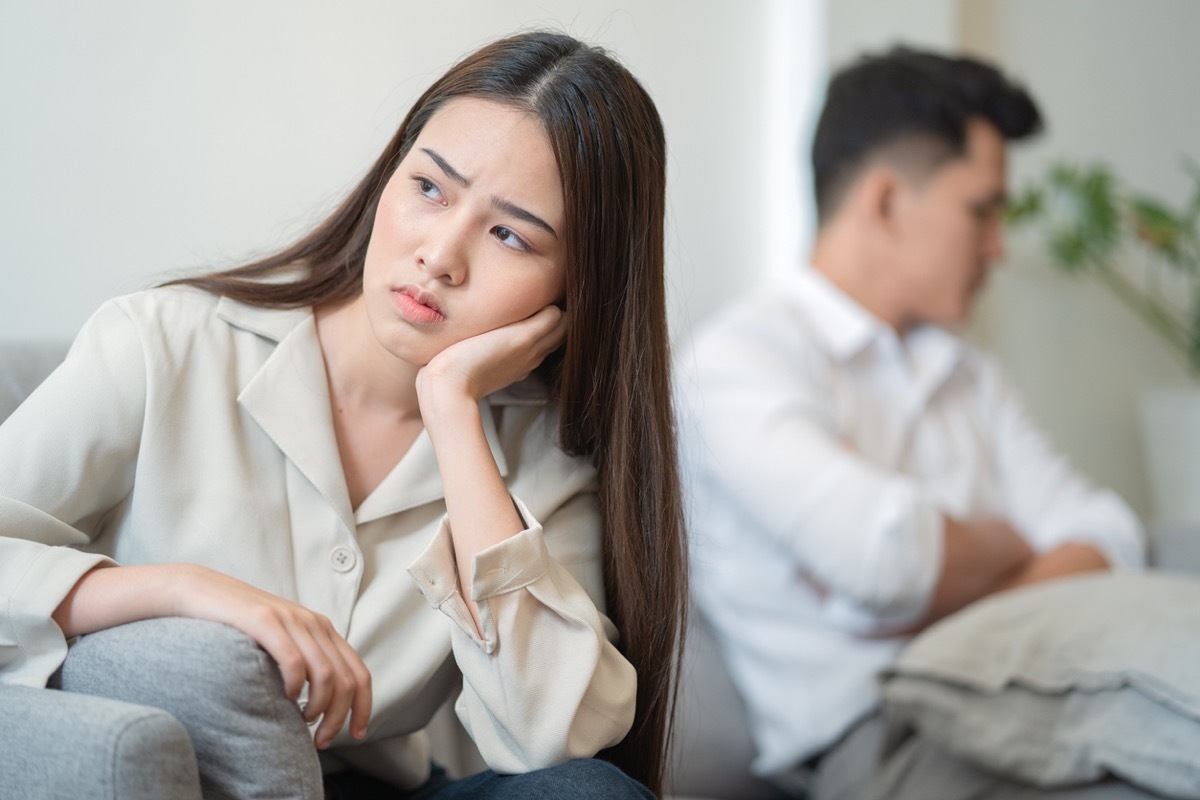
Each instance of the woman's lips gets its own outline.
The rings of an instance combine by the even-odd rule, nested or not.
[[[429,293],[410,287],[393,290],[393,300],[401,314],[407,321],[418,324],[432,324],[444,321],[445,317],[441,310],[436,297]]]

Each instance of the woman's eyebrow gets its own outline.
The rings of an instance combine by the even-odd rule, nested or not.
[[[556,239],[558,238],[557,234],[553,228],[541,218],[529,211],[506,200],[493,196],[492,201],[493,208],[516,217],[532,224],[544,230]]]
[[[422,152],[426,153],[445,174],[452,180],[465,188],[470,187],[471,181],[454,168],[439,154],[435,151],[427,148],[421,148]]]
[[[545,220],[533,213],[509,201],[493,196],[491,203],[493,208],[516,217],[532,224],[544,230],[556,239],[558,238],[556,231]],[[421,151],[428,155],[449,179],[467,189],[471,186],[471,181],[452,166],[437,152],[428,148],[421,148]]]

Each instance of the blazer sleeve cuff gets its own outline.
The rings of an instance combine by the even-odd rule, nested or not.
[[[494,597],[525,588],[548,573],[550,560],[544,540],[542,526],[532,515],[522,501],[514,497],[513,501],[525,527],[522,531],[475,554],[472,564],[471,597],[479,608],[482,637],[477,629],[466,604],[458,578],[452,535],[448,516],[444,516],[428,547],[409,567],[409,572],[429,604],[447,615],[461,631],[467,634],[487,653],[493,652],[497,644],[497,633],[493,616],[486,610],[485,601]]]

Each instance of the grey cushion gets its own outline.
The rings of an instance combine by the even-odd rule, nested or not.
[[[883,679],[884,710],[893,726],[910,727],[979,767],[1046,787],[1069,786],[1112,774],[1151,791],[1178,798],[1200,798],[1200,578],[1164,573],[1104,573],[1059,580],[990,597],[935,625],[914,640]]]
[[[44,379],[64,359],[70,342],[53,340],[41,341],[22,341],[0,340],[0,421],[4,420]]]

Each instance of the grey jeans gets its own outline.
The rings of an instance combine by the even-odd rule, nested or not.
[[[287,699],[277,665],[250,638],[230,627],[200,620],[163,618],[129,624],[78,638],[48,690],[4,686],[0,699],[20,700],[24,714],[6,722],[0,741],[0,796],[86,798],[90,797],[253,798],[320,800],[324,793],[319,761],[307,727],[296,704]],[[12,783],[27,779],[25,792],[17,794]]]

